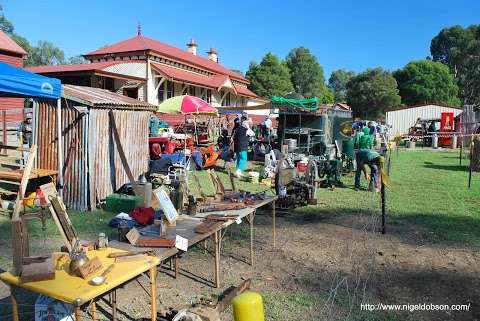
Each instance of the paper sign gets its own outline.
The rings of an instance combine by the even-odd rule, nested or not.
[[[235,220],[235,221],[237,224],[241,224],[242,222],[242,221],[241,217],[237,217]]]
[[[159,189],[153,192],[159,202],[165,216],[170,223],[171,223],[175,222],[178,216],[178,213],[166,192],[162,189]]]
[[[177,235],[176,236],[175,247],[180,250],[184,251],[185,253],[188,249],[188,239],[187,239],[181,236]]]

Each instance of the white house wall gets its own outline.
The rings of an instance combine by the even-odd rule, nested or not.
[[[109,72],[140,78],[146,78],[146,64],[147,63],[144,62],[140,63],[124,63],[116,64],[105,68],[102,70]]]
[[[463,111],[455,108],[433,105],[426,105],[424,106],[415,107],[392,111],[386,112],[386,124],[393,126],[390,131],[391,135],[395,136],[400,135],[408,134],[409,128],[414,125],[418,118],[427,119],[441,118],[441,112],[453,112],[455,117]]]

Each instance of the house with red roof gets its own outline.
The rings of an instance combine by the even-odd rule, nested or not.
[[[208,56],[204,57],[197,54],[198,46],[193,38],[189,41],[185,50],[174,47],[142,35],[140,27],[136,36],[82,55],[90,62],[86,64],[28,67],[29,71],[60,79],[62,83],[103,88],[111,91],[154,104],[158,104],[171,97],[186,94],[199,97],[216,107],[223,106],[252,106],[265,103],[265,101],[247,88],[249,81],[243,76],[223,66],[219,62],[217,50],[210,48]]]
[[[0,61],[16,67],[23,67],[24,60],[27,58],[27,52],[0,29]],[[22,98],[0,98],[0,121],[3,121],[3,111],[5,111],[5,115],[6,121],[10,123],[12,122],[17,123],[23,121],[24,99]]]

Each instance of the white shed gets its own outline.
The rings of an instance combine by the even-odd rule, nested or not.
[[[413,126],[418,118],[427,119],[441,118],[441,112],[453,112],[455,117],[462,112],[461,107],[457,107],[432,104],[428,104],[426,105],[419,105],[397,108],[386,112],[386,124],[391,126],[389,132],[392,136],[408,134],[409,128]]]

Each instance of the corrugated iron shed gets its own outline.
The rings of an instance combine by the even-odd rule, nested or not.
[[[433,119],[437,118],[440,119],[442,112],[453,112],[455,117],[463,111],[460,107],[445,106],[436,104],[426,104],[424,105],[420,105],[398,108],[386,112],[386,124],[392,126],[389,132],[392,136],[408,134],[409,128],[414,125],[418,118],[427,119]]]
[[[62,130],[61,142],[63,146],[63,169],[61,174],[64,179],[64,200],[67,207],[80,211],[85,211],[93,208],[108,195],[114,192],[129,181],[122,164],[112,136],[112,128],[107,114],[112,110],[119,134],[121,143],[125,151],[126,157],[133,175],[138,177],[147,171],[149,158],[148,147],[148,127],[151,113],[157,107],[146,103],[101,89],[69,85],[64,85],[63,89],[61,126]],[[37,167],[57,170],[57,147],[58,141],[55,130],[57,122],[56,111],[56,104],[44,101],[40,101],[34,105],[34,141],[38,146]]]

